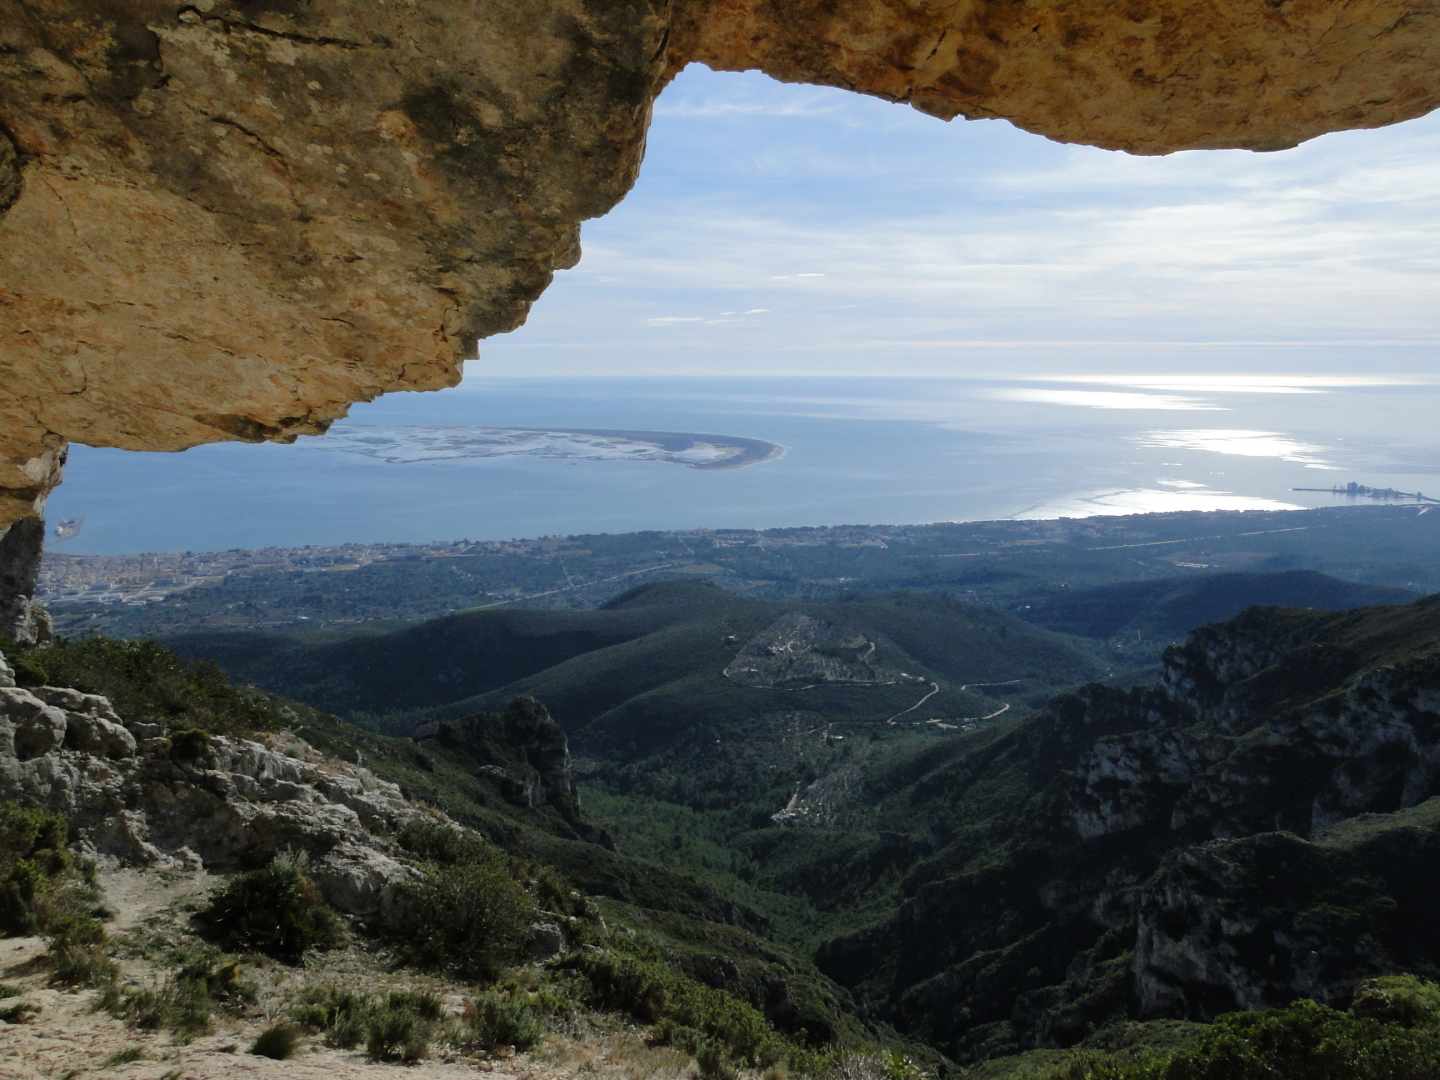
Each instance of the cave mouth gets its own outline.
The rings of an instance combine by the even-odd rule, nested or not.
[[[584,259],[559,275],[519,330],[486,340],[460,388],[357,405],[327,438],[259,449],[222,443],[167,457],[73,446],[70,482],[51,497],[51,523],[72,523],[59,551],[145,550],[478,537],[757,522],[735,504],[706,516],[686,502],[679,478],[714,484],[714,476],[658,470],[633,487],[612,487],[612,473],[590,472],[603,496],[564,495],[586,510],[567,519],[520,505],[516,493],[455,471],[445,432],[461,425],[705,431],[788,440],[763,419],[808,395],[821,413],[845,405],[876,421],[985,425],[982,409],[1026,410],[1038,431],[1067,415],[1149,418],[1183,452],[1321,457],[1290,422],[1235,411],[1236,399],[1329,401],[1364,356],[1367,384],[1424,373],[1426,314],[1439,299],[1422,263],[1434,230],[1415,219],[1440,220],[1434,186],[1404,187],[1436,166],[1440,115],[1381,130],[1337,133],[1276,154],[1210,150],[1147,158],[1046,140],[1002,122],[942,125],[930,117],[874,98],[691,66],[664,91],[656,106],[644,169],[624,203],[584,227]],[[1158,476],[1171,486],[1113,499],[1098,509],[1279,508],[1287,494],[1230,492],[1218,478]],[[960,393],[948,417],[871,377],[890,377],[999,379],[982,405]],[[730,414],[700,415],[667,380],[692,377],[690,397],[737,398]],[[345,497],[333,504],[289,479],[323,467]],[[552,500],[555,474],[542,471],[509,482]],[[224,494],[217,527],[200,530],[192,508]],[[675,516],[613,513],[625,501],[672,506]],[[1096,510],[1051,493],[1035,505],[1082,513]],[[456,496],[461,489],[495,500],[479,514]],[[792,522],[771,514],[767,526],[818,522],[808,507]],[[385,450],[356,454],[364,437],[387,441]],[[892,502],[894,515],[914,520],[922,511]],[[1235,427],[1279,428],[1265,440]],[[497,528],[495,505],[520,524]],[[998,517],[1018,508],[977,501]],[[836,521],[862,512],[853,505],[835,509]],[[981,512],[942,505],[938,516]]]

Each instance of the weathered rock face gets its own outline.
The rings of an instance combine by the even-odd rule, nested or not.
[[[50,637],[49,615],[32,598],[38,577],[44,538],[44,524],[37,518],[24,518],[0,529],[0,636],[25,645]]]
[[[58,478],[47,465],[67,439],[134,449],[170,450],[221,439],[286,439],[320,431],[352,403],[394,389],[426,390],[451,385],[478,338],[518,327],[555,269],[576,262],[580,220],[606,212],[633,183],[662,66],[666,28],[659,0],[581,0],[391,3],[200,0],[193,4],[91,0],[2,0],[0,18],[0,206],[13,201],[0,223],[0,483],[12,495],[0,521],[9,522]]]
[[[1440,975],[1440,929],[1430,912],[1440,864],[1440,799],[1433,799],[1411,812],[1374,816],[1317,844],[1288,833],[1266,833],[1179,850],[1168,857],[1139,896],[1134,964],[1136,995],[1140,1014],[1207,1016],[1237,1008],[1260,1008],[1287,1003],[1298,996],[1344,1003],[1362,977],[1400,971]]]
[[[961,0],[696,0],[682,5],[672,62],[698,60],[725,71],[758,68],[784,81],[822,83],[901,101],[944,119],[1001,117],[1051,138],[1143,153],[1222,147],[1277,150],[1330,130],[1388,124],[1440,106],[1440,84],[1419,65],[1420,53],[1436,56],[1440,7],[1397,0],[1349,4],[1320,0],[1220,0],[1208,3],[1084,2]]]
[[[170,451],[208,441],[282,439],[320,431],[352,403],[391,390],[447,387],[477,339],[518,327],[555,270],[578,259],[578,223],[608,210],[634,182],[653,99],[668,79],[690,61],[874,93],[944,117],[1001,117],[1056,138],[1150,153],[1205,146],[1281,147],[1335,128],[1393,123],[1440,105],[1440,7],[1431,0],[1207,0],[1203,3],[898,0],[402,0],[0,0],[0,526],[35,512],[58,479],[65,442]]]
[[[13,800],[65,813],[80,840],[99,854],[128,863],[231,869],[255,864],[289,848],[310,854],[312,874],[332,905],[362,917],[383,919],[396,910],[396,887],[414,874],[397,856],[392,834],[408,820],[434,817],[404,799],[399,788],[358,767],[323,758],[294,736],[269,736],[266,743],[214,736],[183,754],[158,723],[119,718],[106,698],[58,687],[17,688],[0,657],[0,800]]]
[[[445,721],[425,729],[419,738],[433,738],[469,758],[476,775],[492,780],[508,801],[527,809],[551,807],[571,826],[581,826],[577,788],[567,739],[563,730],[546,708],[532,697],[518,697],[499,713],[480,714],[456,721]]]
[[[917,866],[903,886],[903,902],[889,922],[827,944],[821,966],[912,1031],[967,1057],[1077,1040],[1108,1019],[1134,1015],[1206,1018],[1237,1008],[1282,1004],[1300,995],[1344,1002],[1361,978],[1393,970],[1440,974],[1440,935],[1431,899],[1440,885],[1440,600],[1330,614],[1255,608],[1229,623],[1203,629],[1167,654],[1162,687],[1127,692],[1096,686],[1058,699],[1020,727],[930,780],[951,805],[978,799],[951,846]],[[999,789],[1030,791],[1000,814],[1001,827],[990,824]]]

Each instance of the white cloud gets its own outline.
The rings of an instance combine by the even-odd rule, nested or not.
[[[581,268],[559,276],[522,331],[486,350],[526,347],[528,371],[544,349],[576,347],[576,328],[609,346],[610,372],[655,368],[776,371],[781,353],[795,358],[790,370],[1007,371],[1184,370],[1184,354],[1234,354],[1228,365],[1243,372],[1256,354],[1299,370],[1321,352],[1336,371],[1366,352],[1368,369],[1384,373],[1389,355],[1412,367],[1434,361],[1440,342],[1440,115],[1390,130],[1339,134],[1284,153],[1192,152],[1158,160],[1052,144],[995,124],[942,125],[862,99],[756,84],[741,77],[733,102],[718,92],[662,99],[660,114],[687,120],[657,129],[637,193],[605,219],[586,225]],[[846,124],[881,115],[910,117],[860,139],[829,124],[768,128],[743,117],[831,108],[839,100]],[[747,163],[770,153],[836,160],[839,170],[802,183],[756,177]],[[1211,388],[1176,384],[1137,389],[1174,393]],[[863,166],[882,157],[889,176],[875,177]],[[760,319],[782,298],[784,319]],[[556,371],[594,366],[556,358]],[[669,327],[665,335],[646,335],[637,327]],[[684,143],[667,152],[665,137]]]

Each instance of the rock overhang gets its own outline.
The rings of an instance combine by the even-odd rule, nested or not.
[[[138,450],[175,450],[215,440],[287,440],[321,431],[352,404],[386,392],[453,386],[477,340],[518,327],[555,272],[579,259],[579,223],[608,211],[635,182],[654,98],[688,62],[871,93],[941,117],[1000,118],[1052,138],[1147,154],[1199,148],[1281,149],[1330,130],[1390,124],[1440,105],[1440,3],[1390,0],[1081,0],[491,0],[483,5],[453,0],[0,0],[0,526],[38,512],[60,474],[67,440]]]

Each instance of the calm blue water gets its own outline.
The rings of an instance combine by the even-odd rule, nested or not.
[[[471,379],[461,389],[437,394],[399,394],[355,409],[346,426],[472,425],[673,430],[752,436],[784,445],[784,458],[739,470],[705,471],[654,462],[500,459],[394,464],[338,451],[322,437],[290,446],[218,444],[175,455],[148,455],[74,447],[65,483],[50,500],[49,519],[84,518],[80,532],[59,550],[101,553],[380,541],[417,541],[669,528],[901,523],[1163,510],[1331,505],[1345,500],[1290,491],[1353,481],[1440,494],[1440,385],[1324,386],[1309,384],[1146,384],[904,379],[603,379],[522,381]]]

